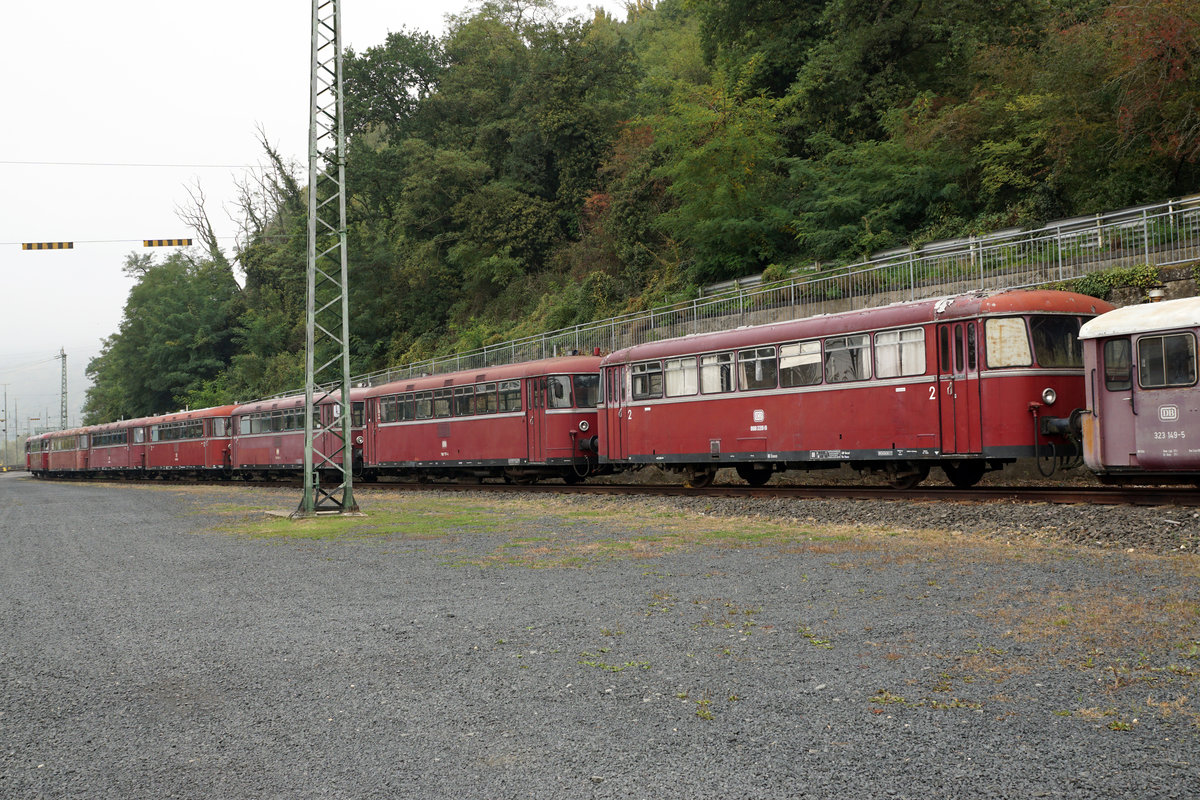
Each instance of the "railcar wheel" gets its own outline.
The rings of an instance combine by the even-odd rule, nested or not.
[[[764,485],[770,478],[773,472],[772,468],[750,463],[739,463],[736,466],[737,475],[753,487],[758,487]]]
[[[716,469],[702,467],[689,470],[685,484],[686,488],[706,488],[712,484],[716,473]]]
[[[973,487],[982,477],[986,470],[986,463],[981,460],[963,460],[965,461],[948,462],[942,465],[943,470],[949,480],[956,488],[965,489]]]
[[[929,466],[925,464],[904,464],[903,466],[908,468],[908,472],[900,472],[896,468],[889,477],[889,485],[896,489],[905,490],[914,488],[927,478],[929,473]]]

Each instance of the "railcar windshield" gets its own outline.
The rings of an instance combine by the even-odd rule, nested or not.
[[[599,374],[585,374],[573,376],[575,407],[580,408],[594,408],[598,406],[601,392],[599,388],[600,378]]]
[[[1030,331],[1037,363],[1042,367],[1059,368],[1083,368],[1082,347],[1078,338],[1080,319],[1072,316],[1036,316],[1030,318]]]
[[[547,378],[547,395],[548,399],[547,406],[551,408],[570,408],[572,404],[571,395],[571,378],[564,375],[552,375]]]
[[[1018,317],[992,318],[985,321],[985,337],[987,352],[987,363],[990,368],[1032,366],[1036,364],[1045,368],[1068,368],[1081,369],[1083,365],[1082,347],[1078,338],[1080,318],[1072,316],[1048,316],[1031,316],[1028,320]]]

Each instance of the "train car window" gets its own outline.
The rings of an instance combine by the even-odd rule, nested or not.
[[[1021,318],[990,318],[985,321],[985,344],[988,368],[1031,366],[1033,362],[1025,321]]]
[[[139,444],[144,443],[145,439],[145,428],[139,427],[134,429],[134,442]]]
[[[822,379],[821,350],[820,341],[808,341],[779,346],[779,370],[780,386],[787,388],[820,384]]]
[[[1190,386],[1196,383],[1196,347],[1194,335],[1190,333],[1183,333],[1160,336],[1144,337],[1138,341],[1138,368],[1139,386],[1148,389]]]
[[[695,395],[698,390],[698,377],[697,360],[694,356],[684,358],[668,359],[664,362],[665,394],[669,397],[674,397]]]
[[[1029,324],[1034,351],[1037,362],[1041,367],[1056,368],[1082,368],[1083,363],[1082,347],[1078,339],[1080,322],[1077,317],[1065,316],[1032,316]]]
[[[967,323],[967,358],[968,370],[973,372],[977,370],[977,350],[976,327],[974,322]]]
[[[521,381],[506,381],[500,383],[498,387],[499,403],[499,411],[503,412],[518,411],[522,411],[521,392]]]
[[[571,380],[569,376],[563,375],[552,375],[547,378],[548,408],[572,408],[571,385]]]
[[[1103,353],[1105,388],[1110,391],[1129,391],[1132,386],[1132,349],[1130,340],[1126,338],[1109,340],[1104,343]]]
[[[489,414],[498,412],[497,388],[495,383],[488,383],[477,386],[475,390],[475,414]]]
[[[361,401],[357,402],[352,402],[351,415],[351,427],[364,427],[365,419],[365,402]]]
[[[66,451],[76,449],[74,437],[59,437],[52,440],[51,449],[54,451]]]
[[[596,408],[599,404],[599,400],[601,396],[600,383],[600,374],[573,375],[574,402],[576,408]]]
[[[453,391],[450,389],[439,389],[434,392],[433,409],[435,418],[445,418],[451,416],[451,409],[453,397]]]
[[[825,380],[830,383],[863,380],[871,378],[870,337],[866,334],[829,338],[825,340]]]
[[[876,377],[881,378],[920,375],[926,372],[925,331],[922,327],[902,330],[881,332],[875,336]]]
[[[419,392],[414,394],[415,410],[415,419],[419,420],[433,418],[433,397],[431,392]]]
[[[662,364],[658,361],[635,364],[631,365],[632,387],[632,399],[637,400],[659,398],[663,396],[663,379]]]
[[[767,347],[739,351],[738,356],[739,389],[744,390],[774,389],[777,385],[777,367],[774,347]]]
[[[454,389],[454,395],[453,412],[455,416],[470,416],[474,414],[474,386],[468,386],[466,387],[459,387]]]
[[[400,397],[400,421],[412,421],[417,419],[416,412],[416,393],[406,393]]]
[[[730,392],[734,390],[733,375],[733,361],[734,357],[732,352],[726,352],[700,356],[700,391],[705,394]]]
[[[376,416],[380,423],[391,423],[399,421],[400,407],[399,397],[394,395],[382,397],[377,399],[376,404],[377,411]]]

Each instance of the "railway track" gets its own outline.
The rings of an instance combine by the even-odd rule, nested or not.
[[[586,484],[570,486],[559,484],[431,483],[379,483],[362,485],[371,488],[391,488],[399,490],[484,491],[523,493],[556,493],[614,495],[816,499],[845,499],[926,502],[982,503],[1003,501],[1033,503],[1156,506],[1200,506],[1200,489],[1174,487],[978,487],[967,490],[949,487],[934,487],[899,490],[889,487],[821,485],[752,487],[736,485],[715,485],[700,489],[676,485]]]
[[[397,491],[428,491],[557,494],[747,498],[844,499],[883,501],[977,503],[1002,502],[1144,506],[1200,506],[1200,489],[1193,487],[1129,487],[993,486],[962,489],[945,486],[917,487],[903,490],[885,486],[825,485],[779,485],[758,487],[730,484],[716,484],[703,488],[693,488],[677,484],[631,484],[599,483],[570,485],[559,483],[510,484],[461,481],[424,482],[381,481],[377,482],[356,482],[356,488]],[[299,479],[237,480],[224,484],[276,488],[301,486]],[[162,481],[119,480],[122,484],[143,483],[150,485],[222,485],[223,482],[181,478]],[[42,478],[46,480],[76,481],[71,478]]]

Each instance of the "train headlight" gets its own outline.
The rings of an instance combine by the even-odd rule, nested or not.
[[[580,431],[585,432],[589,430],[590,426],[589,422],[586,420],[580,420],[578,427]]]
[[[1053,388],[1048,387],[1043,390],[1041,397],[1044,404],[1048,406],[1052,405],[1056,402],[1057,394]]]

